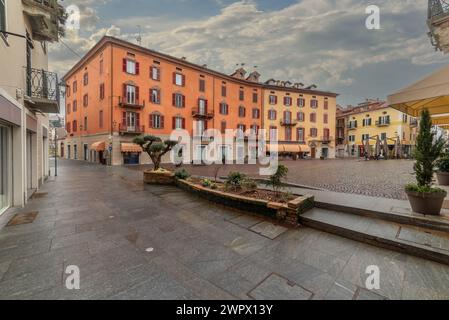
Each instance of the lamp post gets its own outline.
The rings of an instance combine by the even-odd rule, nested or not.
[[[54,140],[55,140],[54,143],[55,160],[55,177],[59,176],[58,175],[57,162],[57,156],[58,158],[57,152],[58,154],[57,147],[57,131],[55,127],[54,131],[55,129]]]

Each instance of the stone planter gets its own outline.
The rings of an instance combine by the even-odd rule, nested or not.
[[[314,207],[314,197],[309,195],[303,196],[299,196],[288,203],[279,203],[247,197],[225,192],[220,190],[214,190],[183,180],[177,180],[177,186],[184,190],[195,194],[210,201],[229,207],[259,215],[263,215],[270,218],[275,219],[283,223],[293,226],[298,226],[299,215]]]
[[[158,185],[174,185],[175,183],[175,176],[172,172],[166,171],[167,172],[160,171],[162,172],[157,172],[150,170],[145,170],[144,173],[144,182],[145,184]]]
[[[444,186],[449,186],[449,172],[437,172],[436,174],[439,185]]]
[[[411,206],[413,211],[414,212],[426,215],[440,215],[444,200],[447,194],[446,192],[442,193],[423,193],[406,191]]]

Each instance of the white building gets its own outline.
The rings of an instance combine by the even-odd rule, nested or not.
[[[57,75],[48,71],[47,42],[58,41],[59,25],[60,18],[63,9],[56,0],[0,0],[0,214],[12,206],[23,206],[34,192],[39,189],[49,175],[49,166],[48,151],[49,143],[48,136],[49,128],[48,113],[59,113],[59,87]]]

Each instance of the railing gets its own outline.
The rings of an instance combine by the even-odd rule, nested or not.
[[[281,125],[284,126],[296,126],[298,123],[298,121],[290,119],[281,119]]]
[[[329,143],[334,140],[334,138],[329,136],[322,136],[320,139],[321,142],[325,143]]]
[[[30,98],[44,99],[59,102],[59,94],[58,75],[55,73],[37,69],[29,68],[26,67],[27,94]]]
[[[379,121],[376,121],[376,126],[381,127],[389,126],[391,123],[391,121],[389,120],[383,120]]]
[[[353,124],[348,124],[347,127],[348,130],[356,130],[357,129],[357,125]]]
[[[196,118],[201,118],[212,119],[214,116],[214,112],[211,112],[198,107],[194,107],[192,110],[192,116]]]
[[[120,97],[119,98],[119,106],[129,108],[134,108],[141,109],[145,107],[145,99],[142,104],[142,102],[139,101],[141,100],[136,99],[134,102],[130,103],[126,98]]]
[[[145,126],[129,126],[122,124],[120,124],[119,127],[119,132],[122,133],[140,134],[145,132]]]

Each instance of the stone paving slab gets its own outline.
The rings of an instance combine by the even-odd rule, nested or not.
[[[312,299],[313,293],[305,289],[298,285],[293,283],[286,279],[276,274],[272,274],[248,294],[251,297],[257,300],[307,300]]]
[[[272,240],[273,240],[288,230],[286,227],[281,226],[268,222],[262,222],[250,228],[250,230],[254,231],[254,232],[259,234]]]
[[[334,283],[342,284],[353,291],[364,286],[367,265],[376,264],[381,268],[382,275],[380,296],[392,299],[417,299],[448,298],[449,267],[444,265],[383,249],[376,248],[350,240],[304,227],[288,230],[271,239],[249,229],[262,230],[271,223],[263,219],[215,205],[171,187],[142,186],[142,174],[122,167],[112,168],[75,161],[61,160],[59,175],[53,182],[45,184],[39,192],[49,193],[45,198],[31,200],[25,208],[13,208],[0,217],[0,299],[251,299],[250,292],[257,298],[310,299],[352,298],[349,293],[343,294]],[[81,290],[74,292],[64,288],[65,268],[69,265],[78,265],[81,272]],[[10,227],[4,226],[15,213],[39,211],[37,219],[32,224]],[[365,300],[371,297],[359,295]]]

